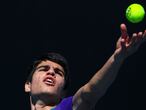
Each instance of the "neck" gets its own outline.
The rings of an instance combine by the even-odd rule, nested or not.
[[[53,110],[53,108],[57,107],[55,106],[59,104],[58,103],[60,102],[60,100],[56,101],[58,100],[51,100],[50,98],[46,98],[45,99],[45,100],[37,99],[37,100],[34,101],[34,98],[30,97],[31,109],[32,110]],[[46,99],[48,99],[47,102]]]
[[[41,101],[36,101],[38,102],[34,105],[35,104],[31,104],[31,110],[53,110],[53,108],[57,105],[46,105]]]

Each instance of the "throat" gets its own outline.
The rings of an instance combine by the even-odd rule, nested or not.
[[[54,108],[49,109],[51,110],[55,110],[55,106]]]
[[[55,110],[55,107],[51,108],[46,107],[44,108],[34,108],[34,110]]]

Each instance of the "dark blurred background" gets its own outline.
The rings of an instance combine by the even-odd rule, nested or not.
[[[18,1],[11,1],[7,7],[2,10],[4,15],[1,15],[2,20],[1,41],[0,45],[1,49],[1,92],[4,97],[2,106],[6,107],[6,109],[19,110],[30,110],[29,103],[29,99],[28,95],[24,91],[24,85],[26,78],[28,74],[28,67],[36,55],[46,52],[58,52],[67,58],[69,65],[71,73],[71,86],[68,95],[72,95],[93,76],[96,71],[98,71],[112,54],[114,51],[116,42],[120,35],[120,24],[124,22],[127,26],[130,37],[133,32],[145,31],[143,30],[146,29],[146,16],[143,21],[137,24],[133,24],[128,21],[125,17],[125,11],[128,6],[133,3],[139,3],[146,7],[146,1],[128,0],[124,0],[118,1],[113,0],[101,1],[53,1],[51,2],[46,0],[40,1],[20,0]],[[144,43],[135,54],[130,57],[126,59],[120,70],[116,80],[115,81],[108,90],[107,92],[96,105],[95,110],[131,110],[135,109],[140,110],[146,110],[145,101],[146,103],[146,85],[146,72],[145,68],[146,62],[146,43]]]

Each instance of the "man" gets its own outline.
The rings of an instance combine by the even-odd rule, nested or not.
[[[50,53],[36,61],[34,64],[32,71],[28,79],[25,84],[25,91],[30,93],[30,96],[31,110],[92,110],[100,98],[104,95],[108,88],[113,82],[117,75],[119,69],[126,58],[137,51],[140,45],[145,41],[146,41],[146,29],[144,32],[134,33],[131,38],[129,38],[125,24],[121,24],[120,27],[121,31],[121,35],[118,41],[117,42],[116,49],[112,55],[100,70],[96,72],[94,76],[92,77],[90,81],[80,88],[74,95],[70,97],[64,98],[66,89],[67,89],[68,84],[69,80],[68,75],[68,69],[66,60],[60,55],[54,53]]]

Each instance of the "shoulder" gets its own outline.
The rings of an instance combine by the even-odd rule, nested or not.
[[[70,96],[65,98],[57,105],[55,110],[72,110],[72,100],[73,96]]]

